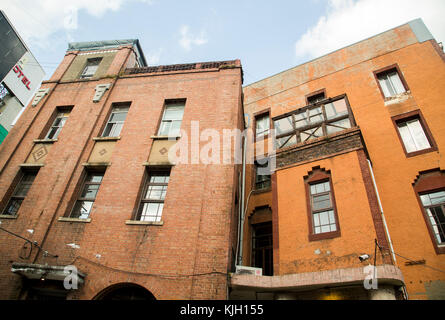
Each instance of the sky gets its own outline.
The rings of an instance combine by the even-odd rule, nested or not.
[[[1,0],[0,8],[4,11],[46,73],[45,79],[49,79],[64,56],[69,42],[74,42],[123,39],[139,39],[148,65],[159,65],[240,59],[243,66],[245,86],[308,61],[418,18],[422,19],[438,42],[445,41],[445,0],[278,0],[274,1],[252,0],[200,0],[72,0],[68,1],[54,0]]]

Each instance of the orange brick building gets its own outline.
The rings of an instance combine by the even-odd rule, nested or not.
[[[5,299],[153,299],[227,299],[227,274],[234,265],[232,244],[236,242],[236,195],[239,165],[173,164],[168,158],[169,150],[177,139],[182,140],[179,128],[191,136],[191,121],[198,120],[201,131],[209,128],[216,130],[243,128],[242,103],[242,73],[240,60],[153,67],[147,67],[138,40],[123,40],[80,43],[71,44],[62,62],[49,81],[44,82],[41,89],[0,148],[0,168],[1,228],[9,232],[0,232],[0,298]],[[78,290],[66,291],[64,285],[64,266],[75,266],[78,273]]]
[[[255,148],[265,148],[266,152],[256,152],[276,163],[276,170],[269,176],[256,173],[261,164],[249,166],[246,182],[247,211],[244,220],[243,265],[262,268],[268,278],[237,274],[231,280],[232,298],[323,299],[445,299],[445,168],[441,151],[445,146],[445,138],[442,90],[445,86],[445,54],[419,19],[265,79],[244,87],[244,108],[255,139]],[[365,290],[364,283],[367,276],[363,268],[369,264],[377,266],[378,290]],[[271,139],[277,148],[269,153]]]

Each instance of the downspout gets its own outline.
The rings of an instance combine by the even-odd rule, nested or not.
[[[240,215],[239,238],[239,246],[238,261],[237,265],[242,265],[243,247],[244,226],[245,200],[245,186],[246,164],[246,155],[247,151],[246,142],[246,138],[247,137],[243,136],[243,157],[242,170],[241,193],[241,200]]]
[[[382,218],[383,223],[390,248],[389,247],[392,257],[392,258],[396,266],[397,266],[396,256],[395,255],[392,242],[387,225],[383,209],[381,202],[379,193],[374,174],[373,170],[372,165],[369,159],[367,159],[368,165],[370,170],[373,183],[377,198]],[[406,286],[403,286],[403,292],[406,299],[407,301],[408,299],[408,294],[406,288]]]

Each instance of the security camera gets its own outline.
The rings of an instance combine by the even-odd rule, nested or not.
[[[370,255],[367,254],[359,256],[360,263],[361,262],[368,260],[370,257]]]

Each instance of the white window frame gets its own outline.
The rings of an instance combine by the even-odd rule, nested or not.
[[[123,128],[129,110],[129,106],[120,106],[122,107],[114,106],[112,110],[102,134],[102,137],[119,137]],[[126,115],[124,120],[112,120],[113,115],[118,114],[120,113],[125,113]],[[108,132],[107,134],[107,131],[109,127],[111,127]]]
[[[185,101],[179,101],[177,102],[169,102],[165,104],[165,108],[164,109],[162,118],[160,123],[158,132],[158,136],[179,136],[183,117],[185,109]],[[174,119],[165,119],[166,114],[169,108],[179,108],[177,107],[182,107],[182,113],[180,118]],[[178,123],[180,124],[176,126],[178,132],[173,131],[174,129],[172,131],[173,125],[173,123]],[[167,123],[171,123],[170,124],[168,128],[168,132],[165,132],[165,128]]]
[[[416,117],[416,118],[404,121],[403,120],[397,123],[397,127],[399,131],[400,135],[405,147],[406,152],[409,153],[425,150],[432,148],[431,142],[430,142],[420,119],[421,118]]]
[[[70,112],[66,111],[67,112],[58,112],[58,113],[50,128],[47,133],[45,137],[45,140],[55,140],[57,139],[69,116]],[[50,134],[52,133],[54,129],[56,130],[54,134],[53,134],[50,139]],[[59,118],[61,120],[57,126],[56,123]]]
[[[82,79],[87,79],[93,77],[97,71],[98,68],[102,60],[102,58],[90,58],[92,59],[88,59],[86,64],[80,77]]]

